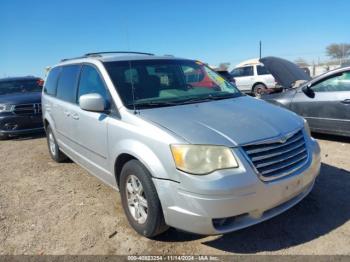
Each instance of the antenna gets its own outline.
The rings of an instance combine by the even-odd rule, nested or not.
[[[137,114],[135,102],[135,89],[134,84],[132,71],[132,67],[131,60],[128,61],[129,65],[129,69],[131,74],[131,84],[132,100],[134,113],[135,115]],[[128,25],[126,20],[125,29],[127,45],[127,48],[130,52],[130,45],[129,38]],[[148,53],[146,54],[151,55],[153,54],[148,54]]]
[[[128,61],[129,65],[129,69],[131,74],[131,85],[132,99],[134,114],[137,114],[135,102],[135,90],[134,86],[133,75],[131,70],[132,70],[131,60]]]
[[[262,42],[260,39],[259,44],[259,59],[261,59],[262,55]]]
[[[84,55],[88,57],[91,56],[89,57],[93,56],[92,57],[96,56],[98,57],[104,54],[136,54],[145,55],[154,56],[154,54],[150,53],[143,52],[127,51],[108,51],[104,52],[98,52],[88,53]],[[127,48],[130,49],[130,47]]]
[[[107,51],[105,52],[100,52],[88,53],[84,55],[77,57],[61,59],[61,63],[62,62],[79,59],[86,58],[90,58],[88,57],[94,58],[99,57],[103,57],[104,54],[134,54],[143,55],[154,56],[154,54],[150,53],[143,52],[127,51]]]

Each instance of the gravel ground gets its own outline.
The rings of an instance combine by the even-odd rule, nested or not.
[[[322,151],[323,167],[314,189],[300,204],[279,216],[258,225],[225,235],[205,237],[186,233],[171,229],[165,234],[153,240],[147,239],[136,234],[129,226],[122,210],[119,194],[92,176],[74,163],[57,164],[50,159],[44,137],[14,139],[0,142],[0,255],[7,254],[124,254],[192,254],[314,254],[350,254],[350,139],[318,136]]]

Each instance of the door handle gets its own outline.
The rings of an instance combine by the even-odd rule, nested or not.
[[[72,116],[73,119],[78,120],[79,120],[79,115],[77,113],[73,113]]]
[[[341,103],[346,104],[350,104],[350,99],[346,99],[342,101],[341,102]]]
[[[68,111],[64,111],[64,113],[66,116],[67,117],[68,117],[72,114]]]

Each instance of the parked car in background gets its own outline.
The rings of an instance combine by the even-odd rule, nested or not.
[[[269,71],[273,76],[279,88],[274,89],[267,92],[267,93],[271,93],[284,91],[293,88],[297,87],[306,82],[311,80],[310,74],[308,74],[301,68],[295,64],[287,60],[277,57],[264,57],[259,60]]]
[[[234,77],[238,89],[246,93],[251,93],[255,95],[255,96],[259,96],[267,90],[272,89],[276,87],[276,83],[274,78],[264,65],[257,58],[252,60],[248,60],[236,66],[231,72],[232,77]]]
[[[32,133],[43,131],[43,125],[41,107],[41,94],[43,83],[43,79],[36,77],[29,76],[27,77],[16,77],[0,79],[0,140],[6,139],[10,136]]]
[[[215,73],[216,72],[226,80],[232,84],[236,87],[236,82],[232,75],[227,71],[229,70],[218,69],[214,69]]]
[[[312,131],[316,132],[346,136],[350,136],[350,67],[346,67],[330,71],[311,80],[304,75],[302,70],[291,62],[282,59],[278,59],[273,63],[268,65],[276,78],[288,85],[293,86],[294,83],[301,79],[309,79],[297,87],[286,89],[284,92],[262,96],[262,99],[271,103],[291,110],[305,118],[308,122]]]
[[[309,68],[307,67],[300,67],[307,75],[311,77],[311,73]]]
[[[200,234],[222,234],[243,228],[263,221],[282,213],[302,200],[312,189],[320,168],[320,149],[316,140],[311,137],[305,120],[289,111],[245,95],[207,66],[198,61],[141,53],[112,52],[88,54],[79,58],[65,59],[50,70],[43,92],[43,111],[49,151],[54,161],[61,162],[68,156],[107,184],[120,191],[122,205],[130,225],[139,233],[147,237],[152,237],[165,231],[169,226]]]

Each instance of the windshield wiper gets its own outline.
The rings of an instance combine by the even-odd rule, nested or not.
[[[205,102],[215,100],[219,100],[223,99],[234,98],[238,96],[240,96],[241,95],[237,93],[233,94],[215,95],[211,95],[204,97],[197,97],[184,99],[180,100],[176,100],[176,103],[179,104],[184,104],[200,102]]]
[[[209,95],[205,97],[193,97],[184,99],[180,99],[169,101],[153,101],[137,102],[134,104],[129,104],[127,105],[131,107],[134,106],[138,108],[145,108],[160,107],[173,106],[187,104],[195,103],[204,102],[215,100],[219,100],[223,99],[234,98],[241,95],[240,93],[236,93],[232,94],[231,93],[229,94],[213,95]]]
[[[211,99],[215,100],[224,99],[233,98],[241,96],[241,94],[239,93],[223,93],[225,94],[215,95],[211,96]]]
[[[135,106],[139,108],[140,107],[146,108],[167,106],[173,106],[178,104],[170,101],[149,101],[147,102],[137,102],[134,104],[130,104],[127,106]]]

